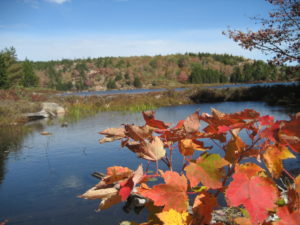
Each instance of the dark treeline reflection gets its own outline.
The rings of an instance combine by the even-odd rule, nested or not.
[[[28,135],[30,134],[33,129],[38,130],[39,130],[39,127],[33,126],[8,126],[6,127],[1,127],[0,130],[0,184],[1,184],[4,178],[5,174],[5,167],[6,161],[8,158],[9,154],[13,153],[18,154],[18,153],[22,148],[23,142]]]

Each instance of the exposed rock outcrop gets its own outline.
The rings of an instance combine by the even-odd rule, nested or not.
[[[29,120],[33,120],[47,118],[51,118],[63,115],[65,114],[65,109],[57,104],[58,103],[49,102],[46,102],[42,103],[42,110],[38,112],[32,113],[26,113],[24,116],[28,118]]]

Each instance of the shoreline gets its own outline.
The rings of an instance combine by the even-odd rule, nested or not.
[[[170,90],[154,92],[119,94],[97,95],[86,96],[88,95],[57,95],[57,92],[49,90],[42,90],[39,92],[36,90],[1,90],[0,94],[0,126],[21,125],[26,123],[27,119],[21,116],[25,113],[30,113],[40,111],[42,102],[54,102],[62,106],[66,109],[66,113],[64,121],[68,121],[79,120],[85,117],[90,116],[102,111],[127,111],[131,112],[142,111],[167,106],[173,106],[187,104],[194,104],[214,102],[235,101],[263,101],[270,105],[288,106],[300,106],[300,83],[289,85],[260,86],[246,87],[233,87],[215,88],[205,87],[191,88],[180,91]]]

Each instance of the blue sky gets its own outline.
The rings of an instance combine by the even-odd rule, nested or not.
[[[71,59],[78,58],[109,56],[121,56],[169,54],[177,53],[194,52],[227,53],[257,59],[268,59],[265,55],[255,51],[251,52],[242,49],[234,42],[220,33],[229,27],[245,30],[254,29],[258,26],[248,17],[259,16],[266,16],[270,9],[270,4],[263,0],[0,0],[0,50],[11,45],[16,48],[19,59],[27,58],[31,60],[46,60],[67,58]]]

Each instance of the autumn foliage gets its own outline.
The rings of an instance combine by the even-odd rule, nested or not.
[[[225,196],[227,207],[234,207],[240,209],[243,214],[228,221],[233,224],[271,224],[278,225],[285,224],[294,225],[299,224],[300,218],[300,174],[295,178],[284,168],[282,160],[291,158],[300,153],[300,113],[296,114],[288,120],[275,121],[273,117],[268,115],[262,116],[254,110],[246,109],[241,112],[226,114],[212,108],[212,114],[195,112],[174,126],[157,119],[153,111],[142,112],[146,124],[142,126],[126,124],[118,128],[109,128],[99,133],[105,136],[100,143],[120,140],[121,146],[125,147],[146,161],[146,170],[140,165],[135,171],[125,167],[117,166],[109,167],[99,183],[80,196],[86,199],[102,199],[97,210],[102,210],[135,196],[141,200],[139,207],[146,207],[149,212],[148,221],[141,224],[211,224],[213,211],[224,205],[218,197]],[[173,166],[176,159],[173,151],[179,151],[183,160],[182,167],[178,168]],[[284,175],[290,179],[290,183],[282,187],[277,180]],[[152,161],[157,169],[154,173],[148,170],[149,165]],[[160,169],[163,162],[165,170]],[[153,178],[157,179],[153,186]],[[208,142],[212,146],[206,146]],[[224,224],[217,220],[218,224]]]

